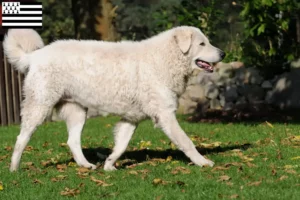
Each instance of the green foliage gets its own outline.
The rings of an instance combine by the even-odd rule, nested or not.
[[[70,38],[74,38],[74,22],[71,10],[71,0],[59,1],[61,0],[42,0],[43,6],[43,30],[39,31],[46,44],[58,39]]]
[[[240,15],[241,15],[245,25],[244,37],[242,45],[243,47],[243,57],[246,62],[261,68],[267,73],[271,71],[274,73],[281,73],[281,72],[289,69],[289,62],[300,56],[299,42],[297,42],[296,23],[297,17],[299,21],[300,3],[295,0],[250,0],[248,1],[244,1],[243,9]]]

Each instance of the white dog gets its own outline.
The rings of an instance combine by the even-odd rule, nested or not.
[[[67,142],[78,165],[95,169],[96,166],[88,162],[82,152],[81,143],[81,134],[86,118],[86,108],[93,108],[121,116],[122,120],[117,124],[114,132],[115,140],[115,147],[105,162],[104,170],[115,170],[114,163],[126,149],[138,122],[148,117],[152,119],[154,123],[160,127],[173,143],[189,157],[194,164],[201,166],[206,165],[213,166],[213,162],[200,155],[192,142],[180,127],[176,119],[175,113],[177,106],[178,97],[184,92],[187,80],[193,69],[198,68],[209,72],[213,72],[213,67],[208,63],[219,62],[224,58],[225,53],[212,45],[200,30],[194,27],[182,26],[164,32],[147,40],[136,42],[77,41],[75,40],[57,41],[45,47],[41,38],[34,30],[9,30],[3,43],[6,56],[14,67],[21,72],[27,72],[23,87],[25,98],[22,107],[22,117],[21,130],[16,142],[12,158],[10,170],[14,171],[18,169],[22,153],[37,126],[41,124],[52,109],[56,106],[62,118],[66,121],[69,135]]]

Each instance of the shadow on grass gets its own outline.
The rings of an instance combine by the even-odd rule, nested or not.
[[[153,159],[165,159],[169,156],[172,156],[173,160],[178,160],[187,163],[191,162],[184,154],[182,151],[178,150],[168,149],[164,150],[160,150],[142,149],[143,150],[127,151],[125,152],[119,160],[129,159],[133,162],[127,162],[122,164],[121,169],[123,166],[123,168],[134,163],[140,163]],[[96,163],[100,161],[104,161],[104,158],[99,158],[99,153],[107,157],[111,152],[112,150],[108,148],[104,148],[98,147],[100,148],[95,148],[83,149],[84,154],[88,161],[92,163]],[[197,147],[198,152],[202,154],[203,155],[219,153],[229,151],[235,149],[239,149],[244,151],[251,147],[252,145],[248,143],[245,144],[228,146],[222,147],[218,147],[210,149]]]

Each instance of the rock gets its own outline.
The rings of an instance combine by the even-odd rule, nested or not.
[[[224,108],[222,108],[226,111],[232,110],[234,108],[234,104],[231,102],[226,102]]]
[[[243,67],[235,70],[235,74],[234,78],[237,85],[243,85],[248,83],[249,81],[247,77],[246,79],[247,69]]]
[[[223,108],[225,106],[226,102],[224,92],[219,95],[220,100],[220,104]]]
[[[270,81],[264,81],[261,86],[263,89],[272,89],[273,86],[272,85]]]
[[[265,93],[264,89],[259,86],[255,85],[251,85],[253,86],[248,87],[248,90],[245,96],[246,96],[247,100],[251,103],[254,103],[260,101],[264,99]]]
[[[218,63],[215,67],[215,71],[219,73],[218,74],[221,76],[219,77],[226,78],[232,78],[234,74],[234,70],[232,66],[228,63],[225,63],[222,62]]]
[[[246,105],[247,103],[247,101],[245,97],[243,96],[241,97],[236,101],[236,105]]]
[[[248,68],[247,71],[247,75],[249,79],[248,83],[249,81],[252,84],[260,85],[263,81],[263,77],[262,77],[257,69],[253,68]]]
[[[210,102],[210,109],[217,110],[223,109],[222,108],[220,102],[220,100],[216,99],[211,99]]]
[[[199,85],[192,85],[187,87],[186,92],[192,101],[199,102],[203,100],[203,99],[207,99],[205,97],[205,88],[204,90],[203,86]]]
[[[227,86],[224,94],[226,101],[227,102],[231,102],[236,101],[238,97],[237,86],[233,85],[229,86]]]
[[[186,99],[180,98],[179,101],[179,106],[177,110],[177,113],[180,114],[191,114],[195,112],[197,107],[197,102],[192,101],[188,99]]]
[[[218,87],[214,84],[214,83],[210,82],[206,84],[205,87],[205,96],[210,99],[214,99],[218,97],[219,93]]]

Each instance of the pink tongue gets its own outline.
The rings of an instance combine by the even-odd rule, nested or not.
[[[205,67],[210,69],[211,67],[209,64],[201,61],[198,61],[198,63],[204,67]]]

